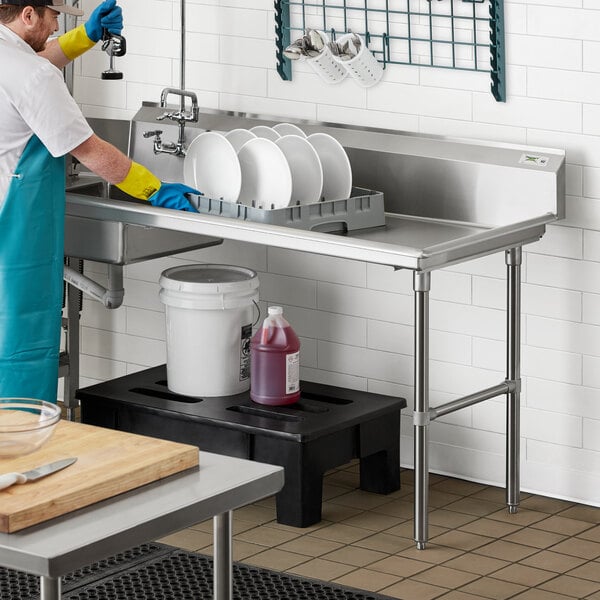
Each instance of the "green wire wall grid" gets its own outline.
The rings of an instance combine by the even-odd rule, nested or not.
[[[350,31],[361,34],[374,55],[385,67],[389,64],[413,65],[470,71],[489,72],[491,76],[491,91],[495,99],[502,102],[506,100],[504,30],[504,0],[275,0],[276,46],[277,70],[283,80],[292,80],[292,61],[283,55],[283,50],[294,40],[301,37],[308,28],[324,31],[333,41],[338,36]]]

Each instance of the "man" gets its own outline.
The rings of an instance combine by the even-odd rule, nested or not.
[[[120,34],[122,27],[122,13],[115,0],[106,0],[95,9],[86,23],[49,42],[48,37],[57,31],[59,13],[81,16],[83,12],[65,4],[65,0],[0,0],[0,397],[29,397],[56,402],[61,319],[65,188],[64,156],[69,152],[92,171],[134,197],[148,201],[157,206],[186,210],[194,210],[184,194],[196,191],[180,184],[163,183],[143,166],[133,162],[116,148],[94,134],[66,88],[60,69],[100,41],[104,27],[111,33]]]

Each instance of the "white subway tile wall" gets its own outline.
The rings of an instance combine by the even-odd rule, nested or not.
[[[544,239],[525,248],[523,271],[523,357],[522,489],[600,506],[600,2],[596,0],[510,0],[505,3],[507,103],[496,103],[490,95],[488,74],[390,65],[380,84],[366,91],[349,81],[330,87],[304,65],[295,63],[293,82],[282,82],[275,69],[273,0],[187,0],[187,87],[196,92],[203,107],[301,118],[566,149],[567,155],[567,218],[547,230]],[[158,298],[160,272],[171,266],[193,262],[213,262],[246,266],[259,271],[262,312],[273,303],[281,304],[302,340],[302,377],[310,380],[409,398],[402,425],[402,463],[412,465],[413,301],[411,273],[374,265],[227,241],[221,246],[130,266],[125,269],[125,305],[113,312],[86,298],[82,318],[82,386],[130,373],[165,362],[164,308]],[[498,382],[505,374],[505,258],[499,253],[433,273],[431,296],[431,401],[433,406]],[[103,82],[99,75],[106,67],[106,55],[97,48],[86,55],[76,67],[75,95],[87,116],[130,119],[144,100],[157,101],[163,87],[179,84],[179,0],[122,0],[129,53],[117,62],[125,77],[121,82]],[[431,426],[431,469],[502,486],[504,478],[504,402],[496,399],[442,418]],[[106,280],[106,266],[86,262],[86,271],[101,282]],[[81,0],[88,15],[99,0]]]

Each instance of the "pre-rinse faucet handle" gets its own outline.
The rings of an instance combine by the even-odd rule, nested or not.
[[[152,131],[147,131],[142,134],[144,138],[159,137],[164,132],[161,130],[154,130]]]

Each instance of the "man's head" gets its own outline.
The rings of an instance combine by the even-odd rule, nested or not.
[[[67,5],[65,0],[0,0],[0,22],[8,27],[30,45],[37,53],[44,49],[49,36],[59,30],[58,17],[60,13],[81,16],[85,13],[81,10]]]

